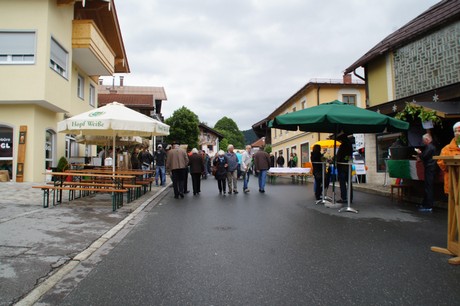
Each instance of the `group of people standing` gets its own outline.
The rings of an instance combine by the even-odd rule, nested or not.
[[[132,151],[130,162],[131,160],[131,169],[137,169],[148,170],[152,169],[153,165],[155,166],[155,183],[158,187],[160,183],[164,187],[166,183],[166,174],[165,169],[166,153],[161,144],[158,144],[156,151],[152,155],[147,146],[141,147],[142,148],[137,147]],[[148,174],[144,174],[144,178],[148,178]]]
[[[246,146],[241,158],[241,164],[238,163],[238,159],[234,150],[234,146],[229,144],[227,154],[221,149],[213,160],[215,179],[216,177],[219,193],[226,195],[226,185],[228,185],[228,194],[238,194],[237,183],[237,172],[239,167],[240,167],[243,180],[243,192],[247,193],[250,191],[248,187],[249,179],[252,167],[258,174],[259,193],[264,193],[266,181],[267,172],[270,168],[270,155],[262,149],[260,149],[254,154],[252,154],[252,147],[249,145]]]
[[[337,173],[340,189],[340,197],[342,197],[335,202],[340,203],[348,203],[348,188],[350,188],[350,202],[353,202],[353,194],[352,181],[348,179],[350,170],[348,163],[351,162],[353,151],[352,144],[347,135],[341,132],[336,138],[341,143],[336,153],[335,157],[337,164]],[[313,146],[313,149],[311,153],[311,159],[315,184],[314,185],[314,189],[316,200],[320,200],[323,196],[323,174],[324,176],[324,183],[326,187],[329,183],[330,175],[334,168],[330,166],[327,172],[325,166],[323,171],[323,165],[326,161],[324,155],[326,151],[321,152],[321,146],[317,144]],[[332,160],[328,162],[332,164]]]
[[[290,153],[290,157],[287,164],[288,167],[291,168],[297,167],[298,162],[298,158],[296,153]],[[282,150],[278,156],[276,160],[276,163],[277,167],[284,167],[285,162],[285,158],[283,156]],[[272,161],[272,165],[274,159],[273,154],[271,157]]]
[[[243,192],[248,194],[249,190],[248,186],[251,169],[255,169],[258,174],[259,184],[259,192],[264,193],[267,173],[270,167],[270,155],[261,149],[252,155],[252,147],[247,145],[245,151],[241,156],[241,160],[238,158],[233,145],[229,145],[225,153],[222,149],[210,160],[212,165],[212,172],[217,182],[217,186],[220,194],[238,194],[238,174],[240,171],[243,179]],[[201,178],[206,177],[202,174],[207,172],[207,155],[199,152],[195,147],[188,155],[185,150],[180,148],[179,144],[173,144],[172,148],[168,151],[166,161],[166,167],[171,173],[171,177],[173,184],[174,194],[174,198],[183,198],[185,194],[189,192],[187,186],[188,173],[190,173],[192,180],[192,189],[194,195],[199,195],[201,191]]]

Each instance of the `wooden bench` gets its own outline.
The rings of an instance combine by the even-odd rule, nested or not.
[[[107,188],[81,187],[59,186],[43,185],[41,186],[32,186],[32,188],[41,189],[44,191],[43,198],[43,207],[48,209],[49,205],[49,195],[50,191],[53,191],[53,206],[56,206],[56,192],[61,192],[65,190],[70,192],[79,191],[99,193],[112,193],[112,205],[113,211],[122,206],[123,206],[123,194],[128,192],[128,189],[122,188],[124,189],[112,188],[109,187]],[[58,204],[61,200],[57,200]]]
[[[102,187],[100,188],[108,187],[117,188],[117,184],[114,184],[111,180],[101,179],[103,180],[89,179],[90,180],[85,180],[78,182],[64,182],[63,185],[80,186],[94,186],[95,188]],[[118,187],[128,189],[127,198],[128,203],[141,196],[141,190],[143,186],[142,184],[129,184],[123,183]]]

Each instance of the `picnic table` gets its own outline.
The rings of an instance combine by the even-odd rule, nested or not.
[[[108,193],[112,193],[112,205],[113,211],[123,205],[123,194],[130,192],[130,188],[134,188],[125,185],[125,180],[130,180],[131,183],[137,177],[134,175],[129,175],[113,173],[109,174],[103,173],[86,173],[70,171],[64,172],[52,172],[43,173],[46,175],[50,175],[56,178],[52,184],[31,187],[43,189],[43,207],[45,208],[49,207],[49,201],[50,191],[53,191],[53,207],[56,201],[58,203],[62,203],[62,192],[65,190],[69,191],[69,200],[73,199],[75,191],[81,192]],[[82,179],[83,177],[97,179],[106,179],[110,184],[106,182],[89,182]],[[127,196],[129,200],[131,197]]]
[[[303,179],[309,176],[311,176],[311,168],[292,167],[292,168],[277,167],[273,167],[268,170],[267,174],[270,179],[270,182],[273,183],[275,182],[277,177],[282,176],[291,176],[294,178],[301,178],[303,183]]]
[[[147,185],[150,191],[152,189],[153,177],[155,170],[143,170],[137,169],[121,170],[115,170],[115,173],[111,170],[102,168],[96,168],[94,169],[89,169],[71,170],[71,172],[76,173],[81,173],[104,174],[112,174],[114,173],[118,175],[134,175],[135,177],[131,184],[139,184],[143,186],[144,195],[147,191]]]

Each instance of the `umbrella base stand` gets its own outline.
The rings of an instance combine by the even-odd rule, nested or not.
[[[343,208],[339,209],[339,212],[349,212],[358,213],[358,210],[356,210],[352,208],[349,206],[345,207],[341,207]]]
[[[321,199],[316,201],[315,204],[316,205],[323,204],[325,205],[327,203],[332,204],[332,198],[328,196],[325,196],[325,197]]]
[[[340,208],[343,206],[339,203],[335,203],[327,201],[326,202],[324,205],[325,207],[330,208]]]

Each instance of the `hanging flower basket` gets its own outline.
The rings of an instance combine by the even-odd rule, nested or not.
[[[434,125],[438,125],[442,126],[441,118],[437,116],[436,111],[427,110],[421,106],[416,105],[406,102],[405,108],[401,111],[396,114],[394,118],[406,121],[408,121],[411,117],[414,121],[417,118],[421,120],[424,129],[430,129],[434,127]]]

